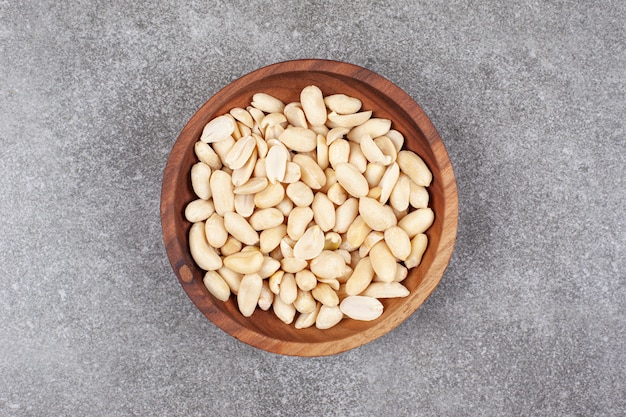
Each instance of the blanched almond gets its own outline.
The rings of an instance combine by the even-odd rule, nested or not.
[[[374,245],[370,251],[370,259],[374,270],[377,276],[384,282],[392,282],[395,276],[397,265],[397,261],[393,254],[392,254],[384,240]]]
[[[326,108],[322,92],[317,86],[311,85],[302,89],[300,96],[300,101],[304,112],[309,123],[314,126],[320,126],[325,124],[327,115]]]
[[[198,162],[192,166],[191,171],[191,178],[192,188],[195,194],[200,198],[204,200],[207,200],[212,197],[212,191],[210,187],[211,168],[203,162]]]
[[[335,174],[338,181],[347,192],[354,197],[358,198],[366,196],[369,190],[369,186],[364,176],[352,165],[348,163],[339,163],[335,168]]]
[[[355,113],[359,111],[361,107],[361,101],[357,98],[351,97],[344,94],[335,94],[324,97],[324,102],[329,109],[339,114],[348,114]]]
[[[268,94],[264,93],[257,93],[253,95],[251,105],[254,107],[266,113],[283,112],[285,106],[282,101]]]
[[[216,213],[215,213],[206,220],[205,225],[205,232],[207,241],[212,247],[217,249],[221,247],[226,241],[228,237],[228,233],[225,228],[224,223],[223,217]]]
[[[259,275],[254,273],[251,273],[244,275],[241,281],[237,298],[238,308],[244,317],[250,317],[255,311],[262,289],[263,281]]]
[[[234,271],[243,274],[250,274],[258,272],[263,264],[264,258],[260,251],[256,250],[249,250],[236,253],[228,256],[224,258],[223,262],[225,266]]]
[[[214,207],[213,202],[209,200],[198,199],[191,202],[186,206],[185,211],[185,217],[189,222],[194,223],[206,220],[209,217],[214,213]]]
[[[318,257],[322,253],[325,242],[325,238],[324,234],[318,225],[314,225],[307,229],[301,237],[297,241],[293,249],[293,256],[300,259],[307,260]]]
[[[317,134],[313,131],[309,129],[300,127],[288,126],[278,138],[285,146],[291,150],[298,152],[307,152],[315,150],[317,146]]]
[[[389,249],[394,256],[398,259],[403,261],[407,259],[411,251],[411,243],[409,237],[403,229],[397,226],[394,226],[384,231],[384,239]]]
[[[383,311],[383,306],[381,302],[375,298],[356,295],[351,295],[342,300],[340,307],[341,312],[346,315],[346,316],[355,320],[366,321],[371,321],[376,319],[382,315]]]
[[[410,151],[403,150],[398,153],[397,162],[401,171],[405,173],[415,184],[426,187],[430,185],[432,181],[432,174],[431,172],[423,160],[416,154]]]
[[[192,257],[198,266],[206,271],[219,269],[222,265],[222,260],[215,250],[215,249],[210,246],[206,239],[205,228],[205,222],[197,222],[192,225],[189,232],[189,242],[190,252]]]
[[[199,160],[207,165],[214,170],[222,168],[222,163],[219,157],[215,152],[211,146],[201,141],[197,141],[194,146],[194,151]]]
[[[214,296],[218,299],[222,301],[227,301],[229,298],[231,293],[228,285],[220,275],[215,271],[207,271],[204,276],[203,282],[208,291]]]
[[[222,115],[215,118],[206,124],[201,135],[200,140],[206,143],[212,143],[219,142],[228,138],[232,134],[236,127],[234,119],[226,115]]]
[[[392,226],[396,225],[397,221],[392,209],[388,206],[382,204],[376,200],[366,197],[359,198],[359,214],[371,229],[379,231],[383,231]]]
[[[434,213],[431,208],[420,208],[408,214],[399,221],[398,224],[407,234],[411,239],[418,234],[424,233],[432,224],[434,220]]]

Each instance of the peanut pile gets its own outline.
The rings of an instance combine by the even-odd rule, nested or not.
[[[425,232],[434,221],[427,188],[432,180],[432,174],[422,159],[413,152],[403,149],[404,136],[392,128],[390,120],[372,117],[372,111],[362,111],[360,99],[340,94],[325,96],[317,86],[308,86],[301,91],[300,101],[287,104],[268,94],[257,92],[248,108],[233,108],[229,113],[216,117],[207,124],[194,148],[198,161],[191,169],[191,185],[198,198],[186,205],[185,216],[192,225],[189,234],[190,252],[196,264],[206,272],[203,281],[208,291],[224,302],[234,293],[240,313],[249,318],[257,308],[273,311],[280,320],[299,329],[315,325],[319,329],[329,329],[346,317],[358,320],[375,320],[383,313],[381,298],[406,297],[410,292],[402,283],[410,269],[419,264],[428,242]]]

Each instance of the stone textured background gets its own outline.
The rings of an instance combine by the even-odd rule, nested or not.
[[[418,416],[622,416],[626,414],[626,131],[626,4],[621,1],[363,1],[176,1],[0,1],[0,291],[0,416]],[[455,253],[441,284],[420,310],[388,335],[358,349],[326,358],[293,358],[266,353],[236,341],[203,317],[186,296],[168,264],[161,237],[159,206],[161,177],[170,149],[184,124],[210,96],[234,79],[264,65],[295,58],[326,58],[346,61],[369,68],[396,83],[420,103],[441,134],[455,169],[460,196],[460,225]]]

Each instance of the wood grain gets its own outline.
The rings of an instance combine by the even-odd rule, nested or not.
[[[455,178],[447,152],[434,126],[416,102],[402,90],[386,79],[364,68],[342,62],[310,59],[279,63],[259,69],[238,79],[225,87],[207,101],[193,116],[180,134],[169,156],[163,177],[161,200],[161,216],[164,242],[171,265],[186,293],[204,315],[227,333],[252,346],[279,354],[302,356],[319,356],[336,354],[362,345],[386,334],[411,315],[433,291],[440,281],[451,257],[456,236],[458,217],[458,199]],[[259,309],[249,318],[244,318],[238,311],[234,297],[224,303],[212,297],[202,283],[204,272],[195,265],[188,250],[188,232],[191,225],[184,219],[184,208],[194,197],[191,187],[189,175],[192,164],[197,161],[192,147],[198,139],[205,124],[213,118],[235,107],[247,107],[256,92],[268,93],[286,102],[299,101],[299,94],[303,87],[315,84],[327,95],[341,93],[360,98],[364,109],[373,110],[374,116],[392,119],[394,128],[403,133],[406,139],[405,147],[419,154],[431,169],[434,179],[430,188],[431,206],[435,214],[434,224],[428,231],[429,245],[419,266],[411,270],[404,283],[411,292],[407,298],[383,300],[385,308],[383,315],[373,322],[360,322],[345,318],[339,325],[327,330],[312,328],[298,330],[281,322],[271,311],[265,312]]]

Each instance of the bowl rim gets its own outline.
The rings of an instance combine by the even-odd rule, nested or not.
[[[454,247],[458,226],[458,193],[452,165],[442,140],[436,129],[419,104],[402,89],[386,78],[366,68],[346,62],[323,59],[298,59],[274,63],[254,70],[232,81],[213,95],[199,108],[184,126],[171,149],[163,174],[160,207],[163,237],[168,258],[174,272],[187,295],[206,317],[226,333],[249,345],[273,353],[294,356],[324,356],[337,354],[361,346],[385,335],[411,316],[432,293],[441,280],[450,261]],[[435,275],[426,288],[418,287],[416,293],[409,296],[404,308],[410,310],[403,318],[395,314],[393,322],[383,321],[361,332],[339,340],[316,342],[305,342],[271,339],[266,335],[245,327],[215,306],[207,309],[200,306],[198,297],[207,298],[202,291],[189,285],[194,277],[185,260],[190,258],[188,250],[164,224],[176,221],[175,216],[182,216],[171,209],[174,195],[165,191],[178,174],[177,169],[184,151],[188,151],[181,141],[187,136],[191,125],[199,122],[208,107],[224,101],[235,91],[260,77],[310,71],[319,72],[345,77],[349,77],[370,85],[387,96],[394,95],[394,102],[406,112],[421,131],[430,147],[446,183],[445,210],[442,227],[448,233],[442,234],[432,262],[426,273]]]

